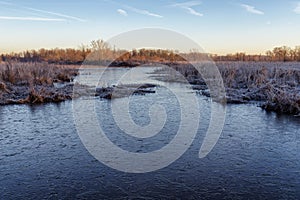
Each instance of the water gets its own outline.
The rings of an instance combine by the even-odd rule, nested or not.
[[[281,116],[263,111],[255,105],[228,105],[224,129],[221,136],[213,150],[203,159],[198,159],[198,153],[208,126],[211,102],[205,97],[197,96],[201,112],[201,116],[198,133],[191,146],[180,158],[170,165],[164,168],[153,172],[138,174],[125,173],[109,168],[91,156],[79,138],[77,133],[72,111],[72,102],[68,101],[58,104],[49,104],[32,106],[24,105],[13,105],[0,107],[0,199],[154,199],[210,199],[214,198],[223,199],[300,199],[300,193],[300,119],[290,116]],[[160,149],[174,138],[180,122],[180,108],[176,99],[166,87],[172,88],[184,94],[191,92],[184,84],[161,83],[151,79],[146,73],[154,69],[148,68],[141,68],[139,76],[143,81],[159,83],[163,86],[156,89],[158,93],[131,97],[130,110],[132,118],[138,125],[145,126],[151,122],[147,111],[153,102],[158,102],[165,106],[168,119],[160,133],[150,138],[137,139],[127,134],[117,127],[111,115],[111,103],[120,103],[121,99],[111,101],[88,98],[81,102],[95,101],[97,116],[103,129],[108,133],[107,137],[118,146],[126,151],[143,153]],[[110,70],[100,84],[107,85],[115,84],[121,75],[130,69],[115,68]],[[93,73],[85,75],[93,78]],[[133,77],[129,83],[137,78]]]

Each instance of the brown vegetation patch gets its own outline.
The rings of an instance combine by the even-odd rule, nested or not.
[[[217,62],[216,64],[222,77],[226,91],[227,103],[237,103],[260,102],[263,109],[270,110],[280,113],[293,114],[298,115],[300,111],[300,63],[294,62]],[[185,76],[188,81],[193,84],[193,88],[199,91],[202,95],[210,96],[210,93],[205,83],[205,81],[199,73],[193,66],[188,64],[180,65],[176,65],[170,64],[171,67]],[[164,76],[160,76],[159,79],[167,81],[169,80],[173,81],[180,80],[174,73],[167,69],[162,69],[155,73],[164,74]]]
[[[61,66],[57,65],[52,65],[45,63],[12,63],[8,62],[0,64],[0,105],[11,104],[21,104],[28,103],[32,104],[50,102],[58,102],[63,101],[72,97],[72,92],[73,88],[67,86],[59,89],[54,86],[53,82],[71,82],[76,75],[78,74],[78,70],[72,67]]]

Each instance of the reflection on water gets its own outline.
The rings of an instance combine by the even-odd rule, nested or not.
[[[210,117],[210,101],[204,97],[198,96],[201,115],[198,134],[192,145],[182,157],[169,166],[158,171],[142,174],[132,174],[120,172],[107,167],[92,157],[84,147],[76,132],[72,114],[72,102],[68,101],[58,104],[49,104],[36,106],[14,105],[0,107],[0,199],[62,199],[66,198],[93,199],[115,199],[154,198],[166,199],[183,198],[188,199],[213,198],[236,199],[241,198],[260,199],[297,199],[300,195],[300,136],[299,132],[300,124],[300,119],[289,116],[278,116],[272,113],[266,113],[254,105],[231,105],[227,107],[226,121],[224,129],[220,139],[211,153],[205,158],[199,160],[198,155]],[[139,140],[125,134],[116,126],[110,114],[111,110],[111,103],[107,100],[96,100],[96,107],[97,115],[103,129],[107,130],[109,139],[123,149],[134,152],[149,152],[160,148],[172,140],[177,129],[180,115],[177,100],[162,86],[167,83],[159,83],[163,85],[157,89],[157,93],[144,96],[133,96],[130,105],[131,116],[137,124],[145,126],[149,123],[148,109],[152,102],[159,102],[165,106],[169,118],[161,132],[153,137]],[[105,77],[102,84],[114,84],[127,69],[113,68]],[[191,92],[184,85],[168,83],[168,87],[173,87],[183,92]],[[144,72],[152,69],[144,68],[140,73],[147,76]]]

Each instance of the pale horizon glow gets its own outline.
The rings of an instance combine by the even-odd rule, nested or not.
[[[132,0],[113,1],[103,0],[62,2],[57,0],[47,1],[36,1],[7,0],[0,2],[0,24],[1,28],[0,47],[0,53],[20,52],[26,50],[45,48],[49,49],[56,48],[78,48],[81,44],[88,45],[93,40],[101,39],[108,40],[114,36],[128,31],[145,28],[163,28],[183,34],[196,42],[208,53],[224,55],[239,52],[244,52],[248,54],[263,54],[267,51],[279,46],[288,46],[292,48],[300,45],[300,1],[289,0],[285,1],[277,0],[267,0],[263,1],[257,0],[226,0],[222,1],[216,0],[198,0],[192,1],[176,0],[156,1],[144,0],[146,1]]]

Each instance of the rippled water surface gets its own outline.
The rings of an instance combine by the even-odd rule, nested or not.
[[[182,157],[170,165],[157,171],[141,174],[133,174],[121,172],[108,167],[91,156],[82,143],[76,131],[72,109],[72,101],[68,101],[58,104],[50,104],[31,106],[23,105],[0,106],[0,199],[149,199],[207,199],[211,198],[226,199],[300,199],[300,119],[290,116],[281,116],[263,111],[255,105],[228,105],[224,129],[218,142],[212,151],[204,159],[199,159],[198,154],[209,123],[211,102],[207,99],[197,95],[201,113],[198,133],[190,148],[186,151]],[[149,108],[154,102],[165,107],[168,118],[161,132],[153,137],[144,139],[137,139],[126,134],[115,124],[111,111],[111,104],[118,103],[121,99],[112,101],[89,98],[76,101],[94,101],[97,114],[101,126],[106,132],[109,139],[122,149],[132,152],[143,153],[160,149],[174,138],[180,122],[180,107],[175,97],[167,87],[180,91],[183,95],[192,92],[185,84],[163,83],[151,79],[147,73],[154,69],[141,67],[140,71],[121,83],[129,83],[134,80],[157,83],[162,85],[156,89],[156,93],[143,96],[136,95],[131,97],[130,106],[130,113],[135,123],[144,126],[150,123]],[[109,70],[100,80],[99,85],[113,85],[127,69],[114,68]],[[98,79],[92,72],[83,74],[83,78]]]

